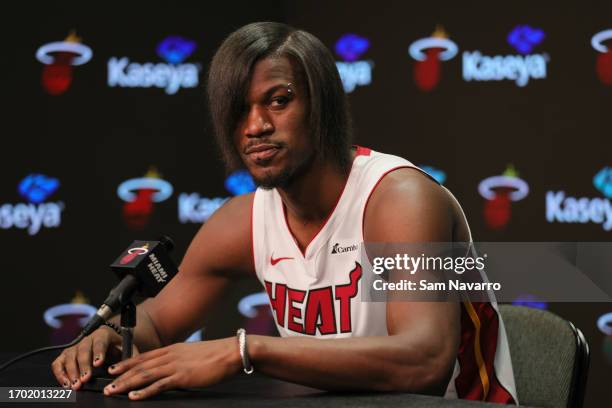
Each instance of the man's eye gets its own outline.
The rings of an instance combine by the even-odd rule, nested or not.
[[[270,102],[270,107],[273,108],[281,108],[287,105],[287,104],[290,100],[290,98],[286,96],[275,96]]]

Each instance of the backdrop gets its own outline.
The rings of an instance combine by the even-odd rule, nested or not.
[[[0,223],[3,323],[2,350],[22,351],[67,340],[78,330],[81,319],[97,307],[116,280],[107,265],[134,239],[153,239],[165,232],[177,242],[174,257],[178,263],[199,227],[228,197],[253,190],[248,175],[225,173],[213,142],[205,95],[206,72],[215,50],[229,33],[248,22],[267,20],[283,21],[316,34],[335,54],[354,117],[356,144],[405,157],[428,171],[455,194],[464,207],[476,241],[609,241],[612,228],[612,171],[610,121],[612,86],[612,3],[556,2],[552,6],[530,2],[492,3],[483,1],[422,3],[277,1],[258,3],[233,1],[192,5],[141,3],[92,5],[25,2],[4,7],[7,18],[3,64],[5,83],[0,182]],[[516,302],[548,308],[582,328],[593,350],[586,406],[601,406],[609,397],[604,386],[612,373],[612,304],[548,304],[527,298]],[[274,330],[259,284],[253,280],[237,283],[195,338],[231,336],[239,325],[264,334]]]

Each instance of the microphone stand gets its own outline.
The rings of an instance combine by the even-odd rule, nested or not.
[[[121,312],[121,325],[122,347],[122,361],[132,357],[133,347],[133,331],[136,324],[136,307],[130,297],[122,303]],[[98,391],[102,392],[105,387],[114,381],[115,377],[108,375],[108,369],[109,365],[105,364],[104,366],[93,368],[90,380],[82,385],[82,390],[94,391]]]
[[[122,349],[122,360],[128,359],[132,357],[133,339],[133,330],[136,325],[136,307],[131,299],[122,305],[121,314]]]

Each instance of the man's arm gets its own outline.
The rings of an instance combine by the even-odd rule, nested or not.
[[[325,340],[301,337],[289,338],[275,338],[260,336],[248,336],[249,351],[254,366],[257,370],[281,379],[329,390],[377,390],[415,392],[442,395],[452,374],[459,344],[460,324],[459,304],[455,303],[437,302],[388,302],[387,307],[387,323],[389,336]],[[442,188],[416,170],[402,169],[386,175],[372,195],[365,215],[364,236],[365,242],[448,242],[452,240],[453,212],[449,198]]]
[[[146,316],[145,320],[146,330],[135,332],[135,342],[145,351],[182,341],[199,328],[203,327],[209,311],[218,301],[232,279],[254,274],[252,251],[251,222],[251,209],[253,193],[232,198],[219,209],[201,228],[191,243],[179,268],[179,272],[156,297],[147,300],[139,307]]]
[[[134,344],[139,352],[150,351],[175,342],[184,340],[193,331],[203,326],[203,320],[232,278],[253,273],[251,226],[251,208],[253,193],[233,198],[224,205],[203,225],[191,244],[179,268],[179,272],[157,296],[142,303],[137,308],[137,325],[134,331]],[[110,355],[117,355],[122,339],[109,328],[103,326],[75,346],[65,350],[52,364],[53,371],[59,383],[65,385],[69,384],[75,389],[79,389],[83,383],[91,379],[92,367],[101,367]],[[118,316],[111,320],[118,324],[120,320]]]

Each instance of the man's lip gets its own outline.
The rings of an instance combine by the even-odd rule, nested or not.
[[[281,149],[277,146],[267,148],[256,151],[252,151],[248,155],[249,158],[259,165],[265,165],[277,155],[280,150]]]
[[[279,146],[272,144],[257,144],[259,145],[252,146],[248,148],[245,150],[245,154],[257,153],[260,152],[272,149],[277,149],[280,147]]]

